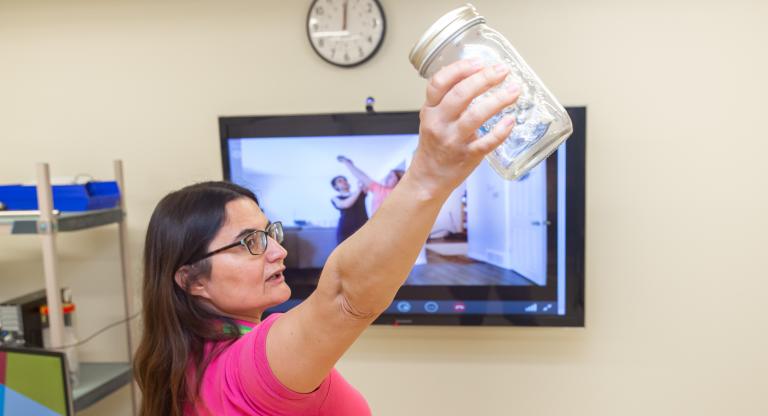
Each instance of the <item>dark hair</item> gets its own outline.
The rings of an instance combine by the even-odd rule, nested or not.
[[[337,180],[342,179],[348,180],[347,179],[344,175],[338,175],[331,179],[331,184],[334,189],[338,189],[336,188],[336,184]]]
[[[144,416],[165,415],[182,415],[185,405],[193,402],[198,392],[202,375],[210,360],[221,348],[204,360],[205,341],[227,341],[218,345],[223,348],[239,336],[238,331],[225,329],[237,327],[232,319],[215,314],[188,292],[193,283],[210,276],[211,264],[209,258],[190,265],[190,260],[201,257],[207,252],[210,243],[226,220],[226,206],[228,202],[242,198],[249,198],[258,204],[256,196],[247,189],[228,182],[205,182],[189,186],[169,194],[158,203],[151,217],[146,236],[143,264],[143,335],[135,356],[134,374],[143,396],[139,414]],[[186,287],[182,288],[175,281],[175,273],[184,266],[188,267]],[[191,389],[188,368],[193,362],[197,371]]]

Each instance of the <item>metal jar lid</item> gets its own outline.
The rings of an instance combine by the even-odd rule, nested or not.
[[[475,7],[471,4],[464,5],[445,14],[434,23],[430,27],[422,36],[412,49],[409,55],[409,59],[413,66],[418,70],[420,75],[424,77],[429,64],[438,50],[455,37],[470,27],[478,24],[485,23],[485,18],[477,13]]]

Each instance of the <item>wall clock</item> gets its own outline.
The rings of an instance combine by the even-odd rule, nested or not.
[[[361,64],[372,58],[380,48],[384,38],[386,27],[386,22],[383,10],[378,0],[313,0],[309,10],[307,20],[307,32],[310,43],[315,52],[323,59],[332,64],[342,67],[353,67]]]

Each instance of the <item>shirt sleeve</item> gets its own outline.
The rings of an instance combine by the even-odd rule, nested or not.
[[[384,188],[380,183],[373,181],[372,180],[368,186],[367,186],[371,193],[377,193],[381,192]]]
[[[239,339],[233,346],[233,355],[228,367],[231,371],[237,373],[233,380],[238,380],[239,390],[245,395],[244,399],[256,410],[276,415],[287,414],[294,414],[312,409],[318,409],[322,404],[328,392],[329,378],[327,377],[316,390],[310,393],[301,393],[293,391],[282,384],[273,373],[268,361],[266,351],[266,341],[267,335],[272,325],[283,314],[272,314],[250,332]]]

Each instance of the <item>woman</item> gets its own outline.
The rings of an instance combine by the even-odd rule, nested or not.
[[[365,205],[366,189],[363,185],[356,192],[352,193],[347,178],[342,175],[334,177],[331,181],[331,186],[339,193],[330,200],[334,207],[340,211],[340,215],[338,223],[336,236],[337,240],[337,245],[340,244],[360,228],[369,219]]]
[[[501,90],[467,109],[471,101],[502,81],[508,71],[502,66],[483,68],[476,62],[463,61],[444,68],[430,80],[421,114],[420,141],[409,169],[374,217],[333,251],[325,264],[316,290],[303,302],[284,314],[274,314],[261,321],[263,311],[288,300],[291,293],[282,276],[286,251],[280,246],[282,227],[268,220],[251,192],[234,185],[219,182],[194,185],[167,195],[154,210],[147,234],[144,263],[144,334],[135,359],[135,375],[143,393],[142,415],[210,414],[215,415],[370,415],[366,400],[334,370],[334,365],[366,328],[387,308],[406,278],[439,211],[448,196],[511,131],[515,121],[507,117],[488,134],[477,138],[475,131],[483,122],[517,99],[518,89]]]
[[[403,170],[391,170],[387,175],[382,183],[373,180],[363,171],[355,165],[352,160],[340,154],[336,159],[345,165],[350,171],[373,195],[371,207],[372,214],[376,212],[383,202],[383,201],[393,190],[404,174]]]

